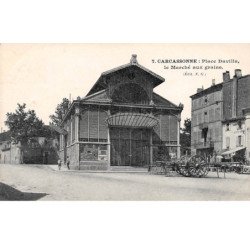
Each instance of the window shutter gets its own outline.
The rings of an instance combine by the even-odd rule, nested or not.
[[[90,139],[94,139],[98,140],[98,132],[99,134],[98,127],[98,110],[90,110],[89,113],[89,137]]]
[[[105,139],[106,141],[107,137],[107,133],[108,131],[106,121],[107,117],[107,113],[105,111],[99,110],[99,139],[102,139],[100,140]]]
[[[170,136],[170,141],[177,141],[177,118],[174,116],[169,116],[170,124],[170,133],[169,138]]]
[[[88,139],[89,135],[88,137],[88,111],[84,111],[84,114],[83,112],[80,118],[80,123],[79,127],[80,135],[79,133],[80,139]]]

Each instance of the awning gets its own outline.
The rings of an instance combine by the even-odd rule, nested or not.
[[[157,125],[158,123],[158,119],[154,117],[154,116],[150,114],[134,113],[118,113],[114,115],[108,117],[107,121],[108,125],[113,126],[133,127],[138,128],[151,128]]]
[[[236,152],[242,150],[246,148],[247,147],[237,147],[237,148],[227,151],[224,152],[220,155],[228,155]]]

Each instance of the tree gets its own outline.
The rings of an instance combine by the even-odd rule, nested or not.
[[[181,128],[180,138],[180,142],[182,151],[183,154],[187,153],[190,154],[191,152],[191,120],[192,119],[188,118],[184,120],[184,128]]]
[[[37,117],[35,112],[34,110],[30,110],[26,111],[26,104],[17,104],[17,108],[13,114],[13,112],[9,113],[8,111],[7,115],[6,113],[7,119],[5,123],[8,127],[10,131],[12,140],[17,143],[17,142],[26,143],[28,142],[29,138],[36,136],[39,136],[44,133],[44,123]]]
[[[15,112],[11,112],[6,114],[7,118],[5,122],[5,124],[9,127],[12,142],[16,143],[20,143],[21,157],[21,162],[23,162],[23,149],[28,146],[28,145],[32,138],[37,137],[50,137],[52,132],[50,130],[47,126],[45,126],[42,120],[38,118],[34,110],[27,110],[26,112],[26,104],[17,104],[17,108]]]
[[[191,135],[191,120],[192,119],[188,118],[184,120],[184,126],[183,130],[186,134],[187,133]]]
[[[57,105],[55,112],[55,114],[51,115],[50,114],[50,118],[52,122],[52,124],[53,124],[57,126],[59,126],[62,121],[63,117],[67,111],[69,107],[70,102],[69,99],[65,98],[64,97],[61,103]]]

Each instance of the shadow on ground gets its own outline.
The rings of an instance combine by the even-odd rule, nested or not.
[[[22,192],[10,186],[0,182],[0,200],[11,201],[33,201],[38,200],[47,195],[46,193],[34,193]]]

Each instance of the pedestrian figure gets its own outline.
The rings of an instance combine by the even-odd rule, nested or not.
[[[70,169],[69,166],[70,163],[69,156],[67,156],[67,160],[66,163],[68,170]]]
[[[62,160],[58,159],[58,168],[60,171],[61,167],[61,161]]]

